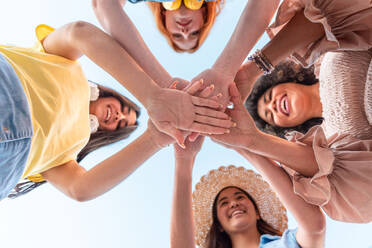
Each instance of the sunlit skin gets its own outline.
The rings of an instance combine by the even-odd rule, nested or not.
[[[197,10],[191,10],[185,7],[183,3],[182,3],[179,9],[171,11],[169,10],[164,10],[165,22],[165,26],[168,31],[173,42],[181,49],[186,51],[196,47],[200,36],[200,32],[202,27],[204,23],[205,7],[203,7]]]
[[[265,121],[271,125],[283,127],[291,127],[299,125],[310,119],[322,116],[322,107],[319,94],[319,83],[308,85],[299,84],[290,82],[291,83],[284,83],[270,88],[259,98],[257,107],[258,115]]]
[[[90,114],[94,114],[98,118],[99,124],[99,130],[106,130],[111,131],[126,127],[127,126],[131,126],[135,124],[137,119],[136,112],[132,109],[127,106],[122,106],[119,100],[114,97],[107,97],[103,98],[99,98],[98,100],[90,102]]]
[[[250,200],[242,191],[234,187],[230,187],[223,190],[220,194],[217,200],[217,217],[222,227],[223,231],[227,232],[230,236],[235,234],[244,233],[248,231],[253,231],[257,230],[256,223],[259,217],[252,202]]]

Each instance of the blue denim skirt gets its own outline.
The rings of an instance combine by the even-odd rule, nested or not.
[[[8,193],[13,189],[20,179],[24,170],[27,160],[31,145],[31,141],[33,133],[31,117],[29,106],[24,90],[13,68],[0,53],[0,200],[7,197]]]

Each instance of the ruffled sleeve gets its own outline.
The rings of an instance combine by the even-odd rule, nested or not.
[[[368,0],[283,0],[279,8],[274,22],[267,30],[268,35],[272,38],[286,25],[297,12],[304,11],[304,15],[312,22],[322,24],[325,34],[322,38],[295,52],[292,57],[303,65],[308,66],[312,64],[325,52],[339,49],[346,50],[369,50],[372,46],[372,2]]]
[[[290,141],[305,145],[312,146],[319,170],[312,178],[306,177],[282,164],[283,167],[290,176],[293,182],[294,192],[300,196],[307,202],[322,207],[328,216],[336,220],[347,222],[372,222],[372,140],[359,140],[349,135],[335,134],[327,139],[324,133],[322,126],[315,126],[308,131],[305,135],[298,132],[293,132],[287,137]]]

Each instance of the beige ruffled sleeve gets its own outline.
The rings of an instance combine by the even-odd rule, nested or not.
[[[296,132],[291,133],[288,137],[290,141],[306,145],[312,146],[316,159],[319,170],[312,178],[306,177],[282,164],[283,167],[290,176],[293,182],[294,192],[300,196],[309,203],[320,206],[325,211],[327,215],[333,219],[346,222],[363,223],[372,221],[372,140],[358,140],[349,135],[335,135],[327,139],[321,126],[315,126],[309,130],[306,135]]]
[[[303,65],[306,66],[313,64],[317,58],[326,52],[339,49],[346,50],[369,50],[372,46],[372,4],[371,0],[283,0],[277,12],[276,20],[267,30],[268,35],[272,38],[285,26],[298,11],[304,11],[304,15],[312,22],[322,24],[325,31],[325,36],[303,48],[295,52],[292,56]]]

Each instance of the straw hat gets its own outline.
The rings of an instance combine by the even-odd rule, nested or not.
[[[261,218],[264,220],[274,228],[283,232],[287,227],[287,221],[286,210],[275,194],[271,189],[268,183],[262,179],[262,177],[251,170],[248,170],[242,167],[231,166],[227,167],[221,167],[216,170],[211,170],[207,175],[202,177],[200,181],[196,185],[193,194],[193,207],[196,230],[196,244],[201,247],[206,247],[206,238],[212,224],[212,210],[214,199],[221,190],[229,186],[234,186],[245,190],[255,201],[260,213]]]

